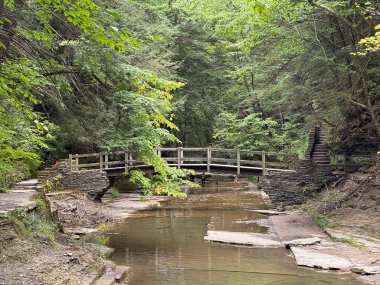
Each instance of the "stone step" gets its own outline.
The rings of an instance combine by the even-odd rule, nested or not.
[[[314,148],[315,149],[321,148],[324,149],[328,149],[328,146],[323,143],[317,143]]]
[[[17,184],[10,189],[35,189],[37,186],[37,184],[33,185],[17,185]]]
[[[33,193],[37,191],[34,189],[19,189],[15,190],[11,189],[10,192],[15,193]]]
[[[328,146],[326,144],[322,143],[316,143],[315,146],[315,148],[323,148],[328,149]]]
[[[37,184],[38,182],[38,180],[36,179],[29,179],[31,180],[22,181],[15,184],[15,186],[32,186]]]
[[[317,155],[313,155],[312,158],[313,160],[318,159],[329,159],[329,157],[325,154],[321,154]]]

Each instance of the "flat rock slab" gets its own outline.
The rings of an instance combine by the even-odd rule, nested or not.
[[[367,275],[380,274],[380,266],[355,266],[351,268],[351,270],[352,272],[364,275]]]
[[[282,247],[282,245],[278,238],[272,235],[256,233],[244,232],[238,232],[216,231],[208,231],[204,239],[208,241],[218,242],[231,244],[248,245],[254,247],[266,247],[275,248]]]
[[[321,243],[321,238],[315,237],[311,238],[297,239],[289,241],[284,241],[284,243],[285,247],[290,248],[288,247],[293,247],[304,246],[313,245],[319,243]]]
[[[308,249],[295,247],[290,247],[295,257],[297,265],[309,267],[314,268],[331,269],[338,270],[348,270],[355,265],[350,261],[350,260],[332,255],[318,252],[318,251],[312,249]]]
[[[284,215],[288,214],[286,212],[282,212],[270,210],[250,210],[256,213],[262,214],[273,215]]]
[[[78,235],[85,235],[93,233],[95,233],[100,232],[96,229],[92,228],[66,228],[64,232]]]

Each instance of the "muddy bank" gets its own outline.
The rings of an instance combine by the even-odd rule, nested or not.
[[[72,191],[50,193],[47,198],[50,203],[52,215],[57,225],[63,232],[59,233],[53,238],[45,234],[38,229],[27,233],[20,226],[18,222],[5,217],[1,218],[0,223],[0,284],[66,284],[100,284],[105,285],[117,283],[126,284],[128,268],[115,266],[112,262],[107,260],[107,256],[111,253],[108,248],[98,245],[84,243],[84,234],[95,230],[99,225],[108,224],[123,219],[135,211],[156,207],[158,202],[164,201],[164,198],[154,198],[149,202],[143,202],[138,195],[122,195],[118,199],[106,198],[104,203],[95,203],[87,199],[83,193]],[[22,212],[22,216],[33,217],[38,214]],[[29,220],[38,221],[34,218]]]

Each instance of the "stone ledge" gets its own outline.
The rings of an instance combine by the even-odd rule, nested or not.
[[[244,245],[248,246],[257,247],[278,248],[283,246],[276,236],[265,234],[246,232],[238,232],[216,231],[208,231],[204,239],[208,241],[232,244]]]

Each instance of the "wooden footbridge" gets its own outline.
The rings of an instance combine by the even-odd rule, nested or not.
[[[180,148],[157,148],[155,152],[171,166],[180,169],[193,169],[198,172],[215,173],[225,173],[241,175],[241,174],[260,175],[268,170],[293,172],[297,169],[298,161],[297,156],[283,153],[231,149],[213,148],[209,147],[205,148]],[[140,169],[146,171],[154,171],[152,167],[134,158],[137,157],[137,153],[125,151],[118,151],[114,152],[105,152],[86,154],[69,154],[69,172],[79,172],[99,169],[97,170],[106,171],[108,176],[118,176],[128,172],[134,169]]]

